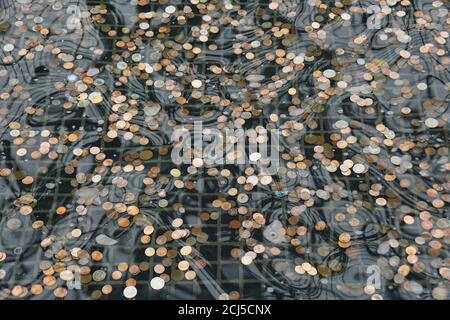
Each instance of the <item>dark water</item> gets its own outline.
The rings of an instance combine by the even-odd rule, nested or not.
[[[0,249],[7,257],[0,264],[0,295],[6,299],[55,299],[55,288],[68,288],[66,299],[122,298],[126,279],[136,279],[137,298],[206,299],[226,298],[231,291],[239,292],[240,298],[291,299],[449,299],[449,141],[448,137],[450,76],[447,38],[449,30],[449,3],[445,0],[438,7],[429,0],[412,1],[405,7],[393,0],[381,10],[403,13],[385,15],[373,29],[371,14],[358,14],[358,9],[381,5],[379,1],[322,1],[322,8],[312,5],[317,1],[285,1],[272,11],[267,1],[210,1],[210,15],[221,32],[209,34],[206,44],[197,39],[206,12],[194,2],[174,1],[164,4],[152,1],[143,6],[128,0],[98,1],[1,0],[0,5],[0,62],[1,183]],[[243,234],[243,229],[229,229],[231,220],[252,221],[251,214],[234,216],[211,204],[218,198],[233,199],[227,192],[232,188],[244,188],[236,182],[250,165],[221,165],[232,172],[229,177],[207,175],[207,170],[175,165],[170,158],[171,136],[176,126],[202,121],[204,128],[215,128],[225,114],[230,127],[244,117],[245,130],[262,126],[287,132],[280,140],[281,169],[272,177],[279,187],[259,184],[248,192],[247,210],[262,213],[266,223]],[[117,41],[130,42],[130,34],[142,27],[138,13],[163,12],[169,4],[189,13],[185,6],[193,8],[186,25],[178,25],[175,18],[149,20],[148,30],[154,35],[134,40],[135,50],[117,46]],[[155,275],[154,266],[161,263],[170,277],[180,261],[186,259],[197,276],[194,280],[170,280],[160,292],[151,288],[150,281]],[[105,212],[104,203],[138,205],[139,213],[125,229],[117,224],[122,212]],[[159,64],[168,59],[178,72],[163,69],[151,72],[146,78],[134,73],[122,84],[123,69],[138,68],[138,63]],[[178,250],[187,244],[194,248],[190,257],[146,257],[145,248],[164,246]],[[303,68],[287,72],[274,58],[266,59],[281,49],[301,57]],[[181,217],[191,235],[159,245],[157,237],[174,230],[171,223]],[[203,96],[217,96],[231,102],[224,106],[208,99],[190,99],[192,78],[203,81]],[[239,248],[241,257],[258,243],[267,249],[248,265],[229,255],[232,248]],[[128,128],[115,130],[117,137],[107,138],[111,128],[127,111],[133,113],[127,124],[138,128],[130,138]],[[136,275],[126,270],[120,279],[112,280],[112,274],[122,262],[132,264],[149,263]],[[79,287],[58,277],[61,270],[68,269],[77,274],[84,266]],[[345,159],[367,164],[362,174],[338,168]],[[192,188],[177,188],[170,169],[180,168],[183,182],[193,181]],[[33,284],[42,283],[49,274],[56,278],[37,297],[30,293]],[[143,181],[152,167],[162,168],[153,185],[147,187]],[[133,106],[118,110],[114,92],[119,90]],[[318,275],[300,274],[294,268],[306,262],[316,268]],[[200,55],[186,54],[179,43],[190,43],[203,50]],[[142,244],[143,228],[150,223],[155,229],[149,244]],[[313,73],[332,69],[337,75],[321,83]],[[255,54],[253,59],[235,53],[238,43],[255,44],[243,50]],[[343,232],[351,237],[351,246],[345,249],[337,243]],[[145,149],[153,151],[153,158],[133,163]],[[102,251],[103,259],[94,262],[87,253]],[[106,272],[105,280],[91,279],[97,269]],[[99,290],[109,283],[114,289],[110,295],[102,295]],[[189,100],[185,106],[178,105],[174,91]],[[304,166],[291,166],[293,157],[302,155]],[[318,26],[315,39],[306,29],[315,22]],[[276,36],[274,28],[289,30],[289,36]],[[209,67],[220,66],[227,74],[216,75]],[[325,158],[340,161],[333,172]],[[331,17],[348,11],[352,20]],[[201,212],[209,212],[215,219],[200,220]],[[342,149],[335,145],[344,138],[349,145]],[[87,71],[94,83],[82,84]],[[330,87],[336,91],[324,99],[323,92]],[[250,105],[244,116],[235,108]],[[157,36],[163,26],[169,29],[163,38]],[[378,288],[372,292],[363,292],[370,283]],[[102,96],[101,103],[92,103],[93,96]],[[288,239],[279,233],[280,225],[289,235]],[[266,236],[272,229],[277,230],[274,239]],[[74,228],[82,231],[79,237],[72,236]],[[106,242],[98,241],[98,235],[107,235]],[[43,222],[42,228],[32,228],[37,221]],[[294,103],[289,88],[296,88]],[[65,214],[56,214],[59,207],[65,207]],[[423,12],[426,25],[415,12]],[[39,151],[40,156],[34,160],[32,151]],[[308,231],[298,235],[298,227]],[[124,166],[134,163],[130,172]],[[341,222],[335,216],[345,214]],[[84,250],[78,257],[74,250]],[[413,219],[406,224],[405,215]],[[273,94],[262,94],[264,88]]]

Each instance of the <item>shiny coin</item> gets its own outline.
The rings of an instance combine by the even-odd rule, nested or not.
[[[132,286],[128,286],[123,290],[123,294],[127,299],[131,299],[133,298],[137,295],[137,291],[136,287]]]
[[[164,287],[165,283],[165,281],[160,277],[155,277],[151,280],[150,284],[152,288],[156,290],[160,290]]]

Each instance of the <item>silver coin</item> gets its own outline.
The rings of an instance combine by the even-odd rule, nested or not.
[[[6,224],[8,229],[12,230],[16,230],[20,228],[22,225],[22,221],[16,218],[12,218],[8,220]]]

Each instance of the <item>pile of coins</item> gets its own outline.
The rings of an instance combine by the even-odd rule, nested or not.
[[[0,104],[1,142],[0,181],[1,185],[0,298],[14,299],[178,298],[169,288],[174,286],[189,296],[215,299],[270,298],[409,299],[449,299],[450,260],[449,181],[449,51],[450,17],[448,3],[441,0],[311,0],[303,1],[275,0],[251,2],[232,0],[198,0],[180,1],[146,0],[117,1],[19,0],[1,6]],[[175,132],[188,132],[195,139],[197,122],[202,124],[201,134],[222,132],[233,149],[225,149],[222,163],[208,162],[206,148],[188,147],[188,163],[175,163],[173,153],[180,142],[172,138]],[[277,133],[280,141],[272,157],[280,160],[269,173],[263,152],[251,147],[274,143],[267,133]],[[238,144],[238,129],[249,135],[242,148]],[[243,164],[235,162],[250,151]],[[258,292],[249,284],[259,280]]]

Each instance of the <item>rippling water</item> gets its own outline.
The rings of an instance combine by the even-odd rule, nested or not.
[[[284,1],[273,10],[268,8],[269,1],[199,1],[216,5],[207,15],[221,28],[204,43],[198,42],[198,31],[206,13],[195,6],[198,2],[170,1],[179,11],[192,6],[192,17],[181,27],[175,19],[151,18],[147,29],[155,34],[132,41],[129,35],[143,26],[137,16],[148,11],[161,12],[169,5],[151,1],[146,6],[130,0],[99,1],[1,0],[0,5],[0,68],[1,178],[0,250],[7,256],[0,264],[0,295],[6,299],[55,299],[54,288],[68,288],[66,299],[122,298],[126,279],[135,278],[138,298],[207,299],[227,298],[235,290],[241,298],[290,299],[449,299],[449,190],[448,134],[450,73],[447,39],[449,30],[449,3],[444,0],[438,8],[433,1],[415,0],[403,8],[399,1],[387,1],[389,10],[402,11],[402,15],[387,14],[374,29],[369,25],[375,18],[368,13],[358,15],[358,9],[381,6],[379,1],[320,1]],[[255,164],[216,166],[231,170],[231,176],[207,175],[207,170],[175,165],[170,156],[174,127],[201,121],[204,128],[216,128],[226,115],[227,126],[238,125],[244,116],[243,128],[254,129],[259,125],[281,131],[280,155],[291,154],[291,158],[281,157],[281,168],[273,177],[278,186],[259,184],[250,191],[246,209],[264,214],[265,223],[249,230],[229,228],[229,223],[237,217],[212,205],[219,198],[235,201],[227,192],[232,188],[244,188],[236,180]],[[185,258],[196,273],[195,280],[169,280],[161,291],[153,290],[148,282],[155,276],[154,265],[162,263],[172,279],[178,263]],[[143,228],[151,223],[155,229],[150,245],[178,249],[189,244],[194,253],[187,257],[148,257],[143,253],[149,245],[142,243]],[[131,205],[138,202],[139,212],[127,227],[119,227],[120,210],[105,212],[104,203]],[[172,222],[180,216],[191,235],[162,244],[154,244],[167,231],[173,231]],[[286,73],[286,64],[276,62],[276,49],[302,56],[302,66]],[[175,69],[153,70],[147,77],[133,71],[123,82],[124,70],[137,70],[139,63],[161,64],[164,59]],[[128,269],[119,280],[110,278],[120,262],[131,265],[148,262],[137,275]],[[368,163],[363,174],[337,168],[346,159]],[[258,243],[267,249],[246,266],[239,259]],[[81,271],[80,285],[62,280],[58,274],[68,266],[77,275]],[[192,100],[190,83],[194,78],[203,81],[202,98]],[[191,188],[177,188],[170,169],[181,168],[183,182],[192,182]],[[317,71],[334,70],[337,75],[323,84],[313,74]],[[32,295],[32,285],[41,283],[50,275],[55,276],[39,295]],[[317,275],[296,272],[296,266],[306,262],[315,267]],[[192,43],[202,49],[202,54],[182,53],[182,43]],[[162,170],[150,186],[143,182],[152,166]],[[128,128],[116,127],[126,112],[133,115],[124,122],[137,128],[130,137]],[[333,135],[351,136],[347,148],[338,148]],[[254,54],[252,60],[236,53],[238,43],[253,44],[243,50]],[[122,109],[114,92],[120,91],[134,107]],[[351,236],[351,246],[347,248],[338,245],[340,234]],[[136,163],[140,152],[151,149],[153,157]],[[87,254],[97,250],[103,253],[102,261],[95,261]],[[201,212],[218,213],[214,219],[200,220]],[[91,279],[96,270],[106,271],[106,279]],[[99,292],[106,283],[114,287],[110,296]],[[324,159],[335,159],[341,163],[333,171]],[[189,101],[184,107],[178,104],[174,91]],[[289,30],[289,36],[277,36],[274,28]],[[128,55],[127,45],[117,46],[119,39],[135,47]],[[300,154],[303,165],[292,165],[292,159]],[[415,12],[422,12],[429,26],[424,26]],[[252,215],[237,215],[239,221],[252,221]],[[232,248],[241,249],[237,259],[230,256]],[[100,103],[92,103],[93,92],[102,97]],[[220,104],[204,96],[213,96],[229,104]],[[424,52],[426,43],[435,45],[432,52]],[[212,72],[211,66],[223,68],[219,75]],[[292,100],[291,88],[296,88],[297,102]],[[308,31],[315,22],[319,26],[316,33]],[[325,98],[323,94],[331,86],[335,91]],[[117,137],[108,137],[113,123]],[[94,80],[90,84],[82,81],[86,74]],[[163,27],[168,27],[164,37],[157,36]],[[248,115],[235,109],[245,105]],[[81,230],[81,237],[73,236],[73,229]],[[303,226],[307,232],[299,235],[298,228]],[[347,11],[352,20],[342,18]],[[414,219],[406,224],[405,215]],[[381,197],[387,204],[375,202]],[[112,159],[106,166],[102,159]],[[335,216],[344,213],[343,221]],[[274,229],[274,238],[267,236]]]

